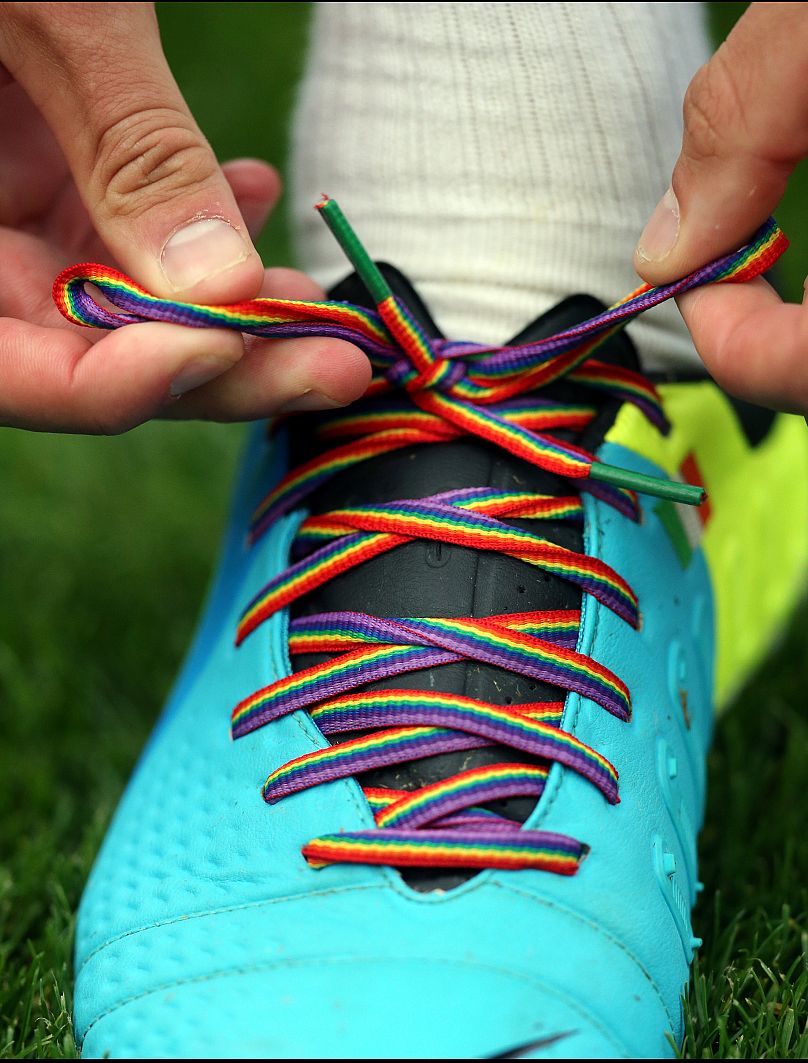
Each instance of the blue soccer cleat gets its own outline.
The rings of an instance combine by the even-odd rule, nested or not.
[[[808,439],[803,422],[734,404],[709,378],[648,382],[626,335],[616,332],[583,361],[554,372],[527,352],[603,310],[586,295],[564,300],[496,355],[444,342],[416,293],[388,266],[383,276],[409,310],[413,335],[441,357],[388,359],[385,379],[396,387],[375,391],[350,411],[255,427],[243,462],[221,563],[198,634],[175,690],[123,798],[85,890],[77,930],[75,1026],[83,1057],[464,1057],[595,1058],[672,1056],[682,1035],[681,1000],[695,946],[690,915],[698,887],[695,844],[704,808],[705,760],[715,707],[726,703],[780,631],[799,592],[808,559]],[[650,489],[679,496],[659,479],[702,484],[709,501],[697,508],[580,474],[594,454],[601,466],[652,477]],[[352,276],[334,298],[371,306],[364,284]]]

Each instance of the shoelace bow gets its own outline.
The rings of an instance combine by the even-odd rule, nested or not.
[[[583,430],[596,415],[593,405],[562,404],[534,394],[562,377],[634,405],[664,433],[668,429],[656,389],[643,375],[596,360],[593,350],[643,310],[704,283],[748,280],[769,268],[788,244],[771,218],[749,244],[668,286],[640,288],[595,318],[534,343],[501,347],[429,338],[389,288],[332,199],[318,207],[376,302],[376,312],[346,303],[259,299],[228,306],[181,304],[153,297],[115,269],[85,263],[63,271],[54,284],[54,298],[61,312],[72,322],[108,329],[151,319],[201,327],[225,327],[264,337],[332,336],[351,341],[367,353],[375,371],[362,405],[324,420],[317,434],[330,449],[288,473],[257,508],[249,532],[254,542],[333,475],[355,464],[397,449],[475,435],[551,473],[576,481],[568,497],[555,497],[482,488],[448,491],[431,497],[344,508],[304,519],[295,538],[291,563],[246,605],[235,640],[240,643],[271,616],[342,572],[414,538],[502,552],[570,581],[636,628],[639,616],[637,598],[627,583],[605,563],[508,524],[507,519],[582,521],[581,492],[589,492],[633,521],[639,518],[635,490],[692,503],[701,501],[701,489],[616,469],[549,433],[561,429]],[[302,848],[312,866],[343,862],[443,868],[533,868],[573,875],[589,847],[574,838],[530,828],[479,806],[496,800],[541,795],[552,762],[574,770],[599,789],[609,803],[618,803],[618,770],[594,749],[560,729],[563,702],[495,706],[464,696],[406,689],[356,690],[374,681],[463,660],[481,661],[588,697],[621,720],[630,720],[630,691],[612,671],[576,650],[580,612],[565,610],[453,619],[434,617],[381,618],[346,610],[291,620],[289,654],[324,653],[335,657],[272,683],[241,702],[232,712],[232,735],[237,739],[287,714],[303,709],[332,744],[281,765],[267,777],[262,796],[271,803],[316,785],[436,754],[499,745],[538,757],[541,764],[502,763],[470,769],[414,791],[364,787],[377,827],[316,838]],[[121,313],[101,308],[84,287],[93,283]],[[363,733],[339,742],[341,734]]]

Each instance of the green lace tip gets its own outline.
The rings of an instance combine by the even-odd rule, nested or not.
[[[591,479],[644,494],[698,507],[706,498],[706,492],[703,487],[677,481],[650,476],[602,463],[598,462],[592,464],[590,472]]]
[[[394,295],[387,282],[361,242],[336,201],[325,194],[316,207],[353,267],[377,305]],[[707,495],[702,487],[645,475],[602,463],[596,462],[591,466],[590,475],[592,479],[648,495],[696,506],[700,505]]]
[[[392,291],[335,200],[324,195],[316,207],[359,277],[364,283],[374,301],[377,305],[393,295]]]

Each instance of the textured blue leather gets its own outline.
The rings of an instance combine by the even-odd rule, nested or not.
[[[190,657],[119,807],[87,886],[79,917],[76,952],[75,1026],[84,1057],[485,1057],[520,1047],[533,1058],[672,1056],[669,1035],[681,1035],[680,1000],[691,954],[689,909],[695,890],[695,833],[703,817],[703,757],[710,730],[713,609],[708,573],[700,551],[684,571],[650,504],[638,526],[591,498],[586,499],[586,549],[623,574],[639,595],[644,622],[637,632],[586,596],[578,648],[614,670],[632,689],[634,719],[624,724],[587,699],[569,696],[562,725],[614,762],[620,773],[621,804],[613,808],[582,778],[557,766],[528,825],[572,834],[593,850],[573,879],[533,871],[483,872],[450,893],[416,893],[391,869],[345,865],[312,870],[300,854],[302,844],[320,834],[372,826],[372,817],[355,781],[333,782],[267,807],[259,792],[267,772],[325,742],[303,712],[280,720],[235,743],[229,738],[229,709],[241,698],[288,671],[285,617],[274,617],[236,650],[232,643],[238,612],[257,590],[285,564],[299,518],[285,519],[252,550],[244,542],[249,513],[286,466],[282,437],[270,446],[260,425],[251,437],[218,575]],[[603,460],[650,473],[658,470],[627,450],[606,444]],[[682,711],[680,690],[686,689],[690,729]]]

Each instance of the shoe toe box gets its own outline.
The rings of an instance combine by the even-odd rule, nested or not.
[[[123,934],[90,954],[79,971],[76,988],[76,1026],[84,1057],[252,1057],[437,1057],[609,1058],[671,1055],[669,1033],[675,1025],[656,984],[624,945],[574,912],[490,881],[442,898],[425,899],[386,887],[331,891],[188,916]]]
[[[83,1058],[317,1058],[437,1058],[517,1056],[532,1058],[619,1058],[632,1054],[577,1001],[570,1000],[539,981],[471,963],[411,960],[391,966],[383,957],[364,960],[334,959],[327,962],[277,963],[261,968],[230,969],[203,978],[165,985],[122,1003],[92,1023],[84,1038]]]

